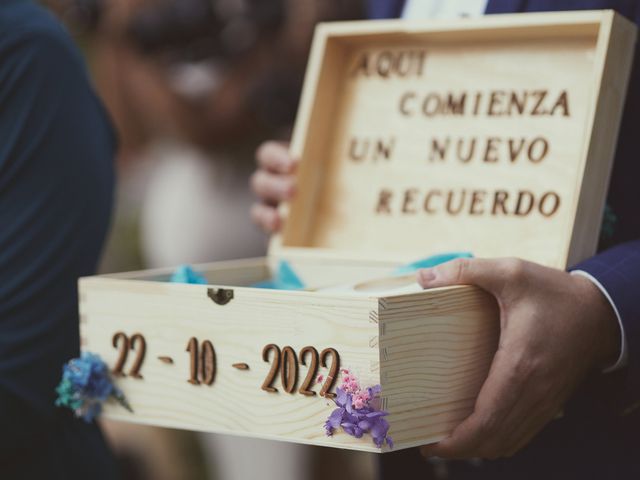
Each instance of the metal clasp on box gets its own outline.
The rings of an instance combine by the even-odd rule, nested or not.
[[[219,289],[213,288],[207,288],[207,296],[214,302],[219,305],[225,305],[231,301],[234,297],[234,291],[231,289],[217,288]]]

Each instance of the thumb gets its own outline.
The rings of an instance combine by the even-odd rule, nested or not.
[[[432,288],[456,285],[475,285],[491,293],[497,293],[502,287],[505,281],[503,260],[499,259],[492,259],[462,258],[447,262],[432,268],[424,269],[418,271],[418,283],[424,288]]]

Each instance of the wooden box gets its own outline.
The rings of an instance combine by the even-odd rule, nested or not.
[[[353,290],[343,285],[389,275],[396,266],[428,255],[464,249],[482,257],[515,256],[562,269],[595,251],[635,39],[635,26],[608,10],[573,13],[490,16],[450,22],[375,21],[323,24],[317,27],[291,148],[300,158],[298,196],[290,208],[285,231],[271,242],[268,258],[194,266],[207,277],[209,285],[168,284],[172,269],[90,277],[79,280],[82,348],[100,354],[119,376],[117,382],[134,408],[131,414],[113,402],[105,408],[109,419],[379,452],[369,437],[357,439],[342,433],[327,437],[322,425],[335,406],[314,380],[317,374],[341,380],[339,367],[352,369],[365,385],[380,384],[396,450],[441,440],[471,411],[496,347],[499,330],[496,303],[487,293],[470,286],[419,291],[376,288]],[[309,291],[265,290],[250,286],[269,277],[281,259],[287,259],[308,285]]]

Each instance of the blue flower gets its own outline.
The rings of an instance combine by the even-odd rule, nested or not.
[[[73,359],[63,367],[63,380],[69,381],[74,389],[78,391],[83,396],[94,399],[105,400],[113,391],[114,387],[111,382],[106,364],[101,359],[98,355],[85,351],[79,359]]]
[[[72,409],[76,416],[80,417],[89,422],[101,413],[102,403],[112,396],[116,398],[124,407],[132,411],[121,391],[114,386],[109,375],[107,366],[98,355],[88,352],[83,352],[81,357],[70,360],[63,368],[63,373],[61,381],[56,390],[58,394],[55,405]]]

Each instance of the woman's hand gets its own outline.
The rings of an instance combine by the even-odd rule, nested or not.
[[[280,202],[292,199],[296,191],[294,172],[298,161],[290,156],[287,143],[269,141],[262,144],[256,151],[256,157],[258,168],[251,177],[251,188],[259,200],[252,206],[251,214],[254,222],[260,226],[266,233],[273,233],[279,231],[283,225],[283,220],[278,212],[278,206]]]

